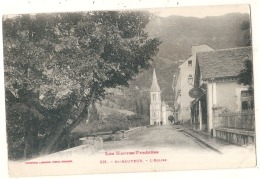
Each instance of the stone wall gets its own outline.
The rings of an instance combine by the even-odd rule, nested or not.
[[[86,137],[79,139],[81,144],[81,145],[65,150],[51,154],[45,157],[57,158],[70,157],[75,155],[86,154],[90,154],[98,151],[103,149],[103,141],[101,137]]]
[[[248,131],[235,129],[221,128],[215,128],[213,131],[213,136],[217,138],[222,139],[228,142],[239,145],[247,145],[254,144],[255,142],[255,132],[253,131]]]
[[[132,135],[138,132],[139,131],[143,130],[144,129],[148,127],[144,126],[139,126],[141,127],[136,127],[125,131],[125,130],[118,131],[114,136],[114,140],[120,140],[126,138],[127,138]]]

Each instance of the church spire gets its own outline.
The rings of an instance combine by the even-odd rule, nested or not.
[[[161,91],[159,86],[158,83],[155,71],[155,69],[153,69],[153,78],[152,85],[150,91],[153,92],[160,92]]]

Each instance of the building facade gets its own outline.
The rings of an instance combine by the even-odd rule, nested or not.
[[[244,61],[248,59],[252,59],[252,47],[240,47],[242,48],[237,48],[218,50],[207,52],[201,52],[197,54],[197,61],[195,73],[194,88],[200,89],[203,91],[202,95],[193,100],[191,104],[193,122],[199,124],[199,129],[207,131],[212,132],[215,122],[213,118],[224,112],[238,112],[245,109],[249,108],[253,108],[253,100],[248,91],[249,87],[238,83],[238,78],[237,76],[244,67]]]
[[[196,62],[196,53],[199,52],[206,51],[210,51],[214,50],[210,47],[206,45],[193,45],[191,49],[191,56],[186,60],[178,67],[178,71],[176,75],[174,75],[173,85],[174,99],[174,112],[175,118],[176,120],[181,122],[182,123],[190,123],[191,121],[191,115],[190,104],[193,99],[189,95],[189,90],[193,88],[194,82],[192,81],[189,82],[188,78],[193,79],[194,79],[195,70]]]

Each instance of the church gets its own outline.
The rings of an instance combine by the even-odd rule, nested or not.
[[[161,100],[161,95],[162,91],[160,89],[157,79],[155,69],[153,71],[153,76],[152,83],[150,91],[150,100],[151,98],[150,107],[150,125],[168,125],[170,124],[170,120],[169,122],[168,118],[171,114],[172,116],[172,108],[165,104],[165,102]]]

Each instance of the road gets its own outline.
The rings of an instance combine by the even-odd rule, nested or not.
[[[94,173],[123,172],[133,172],[183,170],[208,169],[248,167],[254,167],[256,163],[255,153],[247,151],[241,152],[242,150],[236,151],[234,147],[229,153],[221,154],[215,152],[197,142],[196,139],[186,135],[179,130],[177,126],[158,126],[142,129],[144,130],[138,132],[123,140],[115,141],[108,141],[103,143],[103,150],[92,152],[87,150],[77,150],[74,152],[68,152],[51,160],[60,161],[64,160],[73,161],[65,165],[61,163],[57,165],[51,164],[45,164],[44,167],[36,168],[44,165],[23,165],[18,165],[14,162],[9,165],[13,168],[19,168],[19,171],[39,171],[45,174],[58,174],[54,172],[63,171],[69,172],[66,174],[85,173]],[[37,162],[46,161],[50,161],[49,157],[44,157],[31,160]],[[31,167],[36,167],[35,169]]]
[[[204,151],[208,150],[206,148],[197,142],[192,138],[184,134],[175,126],[155,126],[157,127],[153,127],[147,128],[132,135],[128,138],[124,140],[118,141],[112,141],[104,142],[104,150],[116,150],[121,149],[119,150],[128,149],[163,149],[169,149],[177,151],[181,151],[184,150],[196,152]]]

